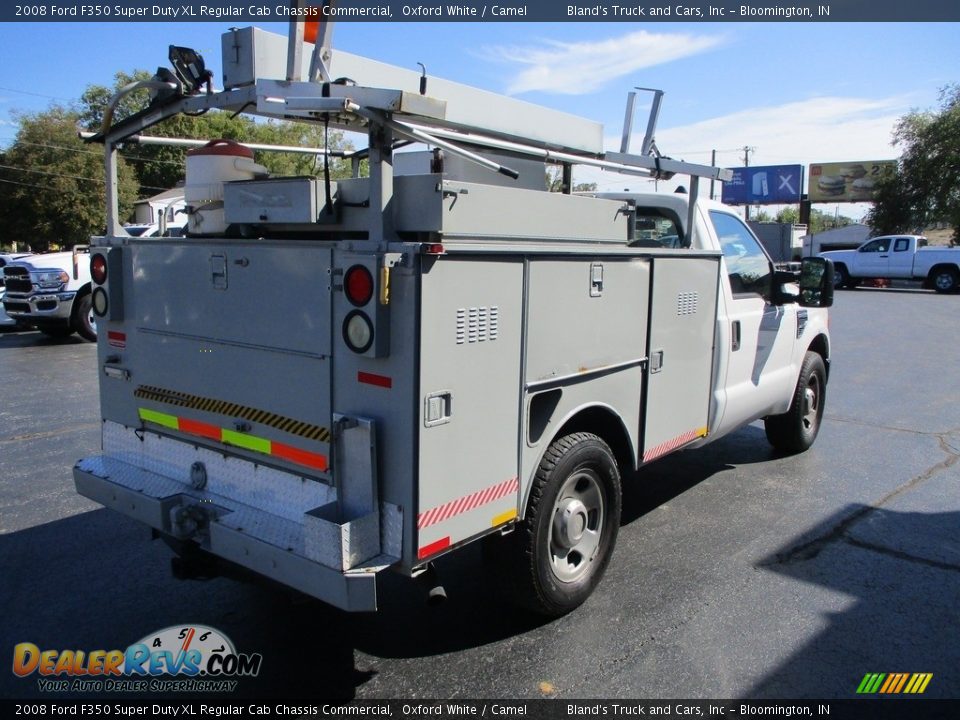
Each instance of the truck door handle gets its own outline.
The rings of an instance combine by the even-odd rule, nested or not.
[[[884,258],[888,258],[890,256],[887,254],[882,254],[878,257]]]
[[[732,340],[731,347],[732,351],[738,351],[741,346],[741,322],[737,320],[732,322]]]

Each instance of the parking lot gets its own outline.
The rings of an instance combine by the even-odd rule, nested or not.
[[[909,290],[839,291],[832,315],[834,357],[821,436],[809,453],[775,458],[758,423],[705,448],[665,458],[626,482],[623,523],[611,565],[599,589],[582,608],[561,620],[545,622],[496,601],[480,570],[479,553],[469,549],[439,563],[449,601],[428,608],[418,587],[389,576],[382,585],[379,614],[350,615],[272,589],[225,580],[179,582],[169,575],[170,552],[141,526],[75,495],[70,468],[75,461],[100,447],[94,346],[76,340],[54,341],[34,332],[0,333],[0,560],[2,564],[0,652],[26,640],[44,648],[121,648],[163,627],[198,622],[223,630],[241,651],[264,654],[262,674],[240,682],[239,696],[397,698],[419,697],[508,698],[851,698],[866,672],[933,672],[926,696],[960,697],[957,603],[960,596],[960,404],[960,296]],[[19,679],[9,672],[0,673],[2,697],[38,697],[37,679]]]

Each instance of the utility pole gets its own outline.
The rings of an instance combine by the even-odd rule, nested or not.
[[[746,145],[742,148],[744,153],[744,167],[749,167],[749,154],[757,149],[755,147],[747,146]],[[745,209],[745,220],[749,222],[750,216],[750,203],[748,202]]]
[[[710,184],[710,200],[715,200],[714,193],[715,181],[713,177],[711,177]],[[711,166],[716,167],[716,151],[714,148],[711,152]]]

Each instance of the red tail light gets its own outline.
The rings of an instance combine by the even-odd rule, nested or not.
[[[374,290],[374,285],[373,278],[369,270],[365,267],[361,265],[354,265],[347,270],[344,281],[344,287],[347,299],[355,306],[360,307],[364,306],[371,300]]]
[[[98,284],[103,284],[107,278],[107,264],[106,259],[102,254],[96,253],[91,257],[90,264],[90,271],[92,279]]]

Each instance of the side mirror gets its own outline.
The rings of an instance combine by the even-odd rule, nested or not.
[[[824,258],[816,257],[802,258],[799,285],[800,291],[799,304],[804,307],[829,307],[833,305],[834,289],[834,267],[832,261]]]

